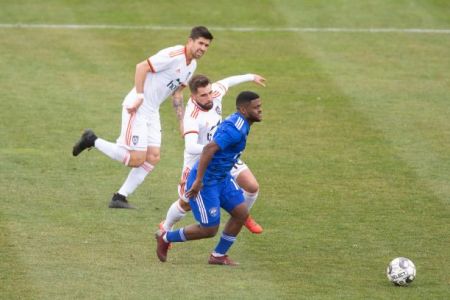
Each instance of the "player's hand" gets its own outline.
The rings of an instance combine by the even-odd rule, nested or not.
[[[187,199],[195,198],[201,189],[202,187],[202,182],[197,180],[195,180],[190,189],[186,193],[185,195]]]
[[[264,87],[266,86],[265,82],[266,80],[265,78],[259,75],[255,74],[254,75],[254,80],[253,80],[255,83]]]
[[[135,113],[142,104],[144,99],[142,98],[137,98],[133,103],[132,105],[126,108],[129,114]]]

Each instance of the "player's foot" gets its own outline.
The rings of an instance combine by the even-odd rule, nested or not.
[[[86,129],[79,140],[73,147],[73,156],[77,156],[84,150],[89,148],[94,147],[97,137],[92,130],[88,129]]]
[[[162,220],[159,224],[159,229],[162,231],[166,231],[164,228],[163,223],[164,225],[165,220]],[[173,244],[171,243],[170,242],[168,248],[169,250],[172,249]]]
[[[169,246],[170,243],[166,242],[163,238],[165,231],[163,230],[159,230],[155,233],[155,237],[157,244],[156,253],[158,257],[161,262],[165,262],[167,259],[167,254]]]
[[[114,208],[131,209],[135,209],[136,207],[132,205],[127,201],[126,197],[118,193],[115,193],[112,198],[109,204],[109,208]]]
[[[263,232],[263,230],[262,226],[257,223],[251,216],[249,216],[244,224],[247,229],[251,232],[255,234],[259,234]]]
[[[229,255],[219,256],[217,257],[212,254],[211,254],[208,260],[208,264],[217,265],[221,265],[236,266],[240,264],[232,260],[227,256]]]

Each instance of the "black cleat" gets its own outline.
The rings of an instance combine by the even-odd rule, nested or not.
[[[136,207],[132,205],[127,201],[126,197],[118,193],[115,193],[113,196],[109,205],[109,208],[114,208],[131,209],[135,209]]]
[[[95,146],[95,141],[97,137],[92,130],[88,129],[86,129],[79,140],[73,147],[73,156],[77,156],[84,150]]]

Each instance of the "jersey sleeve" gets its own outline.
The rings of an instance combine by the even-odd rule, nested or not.
[[[217,130],[213,138],[214,141],[220,148],[222,150],[226,149],[229,146],[237,143],[241,140],[242,136],[242,134],[233,124],[227,123],[222,123],[220,127]]]
[[[195,117],[196,116],[195,111],[192,111],[192,109],[188,109],[191,107],[187,107],[183,121],[184,132],[183,135],[189,134],[190,133],[194,133],[198,134],[199,132],[199,125]]]
[[[179,53],[184,53],[184,48],[176,47],[171,47],[159,51],[159,52],[152,56],[147,59],[147,63],[148,63],[152,73],[155,73],[163,71],[169,68],[171,65],[175,60],[177,55],[174,54]]]

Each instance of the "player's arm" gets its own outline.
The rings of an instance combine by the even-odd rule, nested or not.
[[[196,155],[201,154],[204,147],[204,145],[198,143],[198,133],[194,132],[188,132],[190,133],[185,133],[184,137],[185,143],[185,151],[190,154],[192,155]]]
[[[184,118],[183,94],[184,85],[181,85],[172,95],[172,104],[176,114],[176,116],[179,122],[179,129],[181,134],[185,133],[184,132],[183,120]]]
[[[130,114],[136,112],[138,108],[142,105],[144,98],[144,83],[148,72],[151,72],[151,68],[147,60],[141,62],[136,65],[135,78],[135,87],[137,95],[136,99],[131,106],[127,107],[127,109]]]
[[[202,187],[202,181],[207,167],[215,153],[220,150],[219,145],[212,141],[204,146],[202,153],[200,157],[196,178],[191,187],[190,190],[186,192],[186,198],[192,198],[197,196]]]
[[[241,75],[231,76],[223,79],[217,82],[220,86],[221,84],[225,90],[225,91],[230,87],[232,87],[239,84],[252,81],[259,85],[265,87],[265,83],[266,79],[263,77],[257,74],[244,74],[246,75]]]

